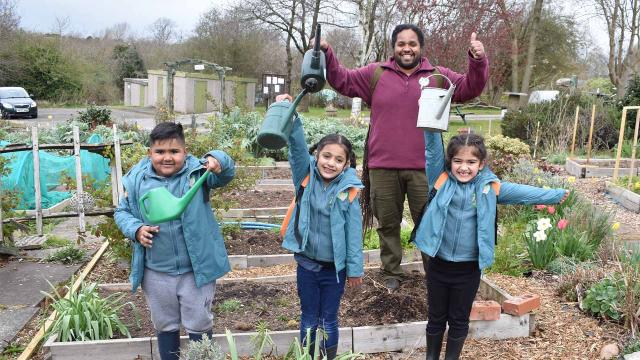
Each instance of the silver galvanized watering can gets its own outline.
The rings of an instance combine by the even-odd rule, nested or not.
[[[441,74],[433,74],[418,80],[421,87],[421,96],[419,100],[419,112],[417,122],[417,127],[427,129],[438,132],[447,131],[449,119],[449,115],[452,96],[455,90],[455,86],[449,78]],[[429,79],[434,76],[441,76],[449,82],[449,89],[445,89],[433,87],[429,87]]]

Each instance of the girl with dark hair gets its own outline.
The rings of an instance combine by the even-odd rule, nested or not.
[[[569,192],[563,189],[544,189],[531,186],[500,181],[486,165],[487,151],[482,137],[475,134],[455,135],[449,142],[445,156],[441,134],[425,130],[426,158],[426,171],[429,187],[429,201],[416,232],[415,245],[429,257],[427,271],[428,319],[426,360],[438,360],[445,329],[449,325],[445,359],[450,360],[458,359],[469,330],[469,316],[478,287],[482,270],[494,262],[496,204],[554,204],[564,201]]]
[[[356,160],[350,140],[339,134],[329,134],[308,150],[300,118],[296,115],[289,140],[289,160],[296,192],[295,204],[282,227],[283,247],[295,253],[294,257],[297,262],[297,288],[301,307],[300,338],[303,345],[312,345],[316,341],[321,341],[320,348],[327,359],[335,359],[338,343],[338,310],[346,282],[351,286],[358,286],[362,283],[363,269],[362,234],[362,220],[358,194],[362,184],[355,171]],[[316,328],[322,328],[325,336],[316,339]],[[279,95],[276,101],[291,100],[290,95]],[[306,337],[309,328],[311,339]]]

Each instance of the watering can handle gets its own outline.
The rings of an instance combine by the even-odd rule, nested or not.
[[[428,81],[427,80],[434,76],[440,76],[447,80],[449,83],[450,87],[454,87],[455,86],[450,79],[446,76],[442,74],[438,73],[434,73],[420,80],[425,79],[424,84],[424,86],[421,81],[421,89],[428,87],[430,82]]]
[[[145,201],[149,196],[149,192],[147,192],[141,196],[139,200],[140,210],[142,213],[146,215],[148,212],[146,206]]]

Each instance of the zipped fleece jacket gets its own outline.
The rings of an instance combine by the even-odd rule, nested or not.
[[[182,197],[196,180],[204,173],[205,169],[202,165],[206,161],[190,155],[186,157],[183,169],[169,178],[156,175],[149,158],[143,159],[130,170],[123,179],[125,194],[115,211],[114,217],[118,226],[127,238],[132,239],[133,251],[130,279],[133,292],[142,283],[145,265],[145,258],[153,258],[154,270],[171,274],[185,271],[185,260],[179,261],[181,257],[187,256],[194,274],[196,286],[200,287],[215,280],[230,271],[230,267],[222,235],[210,205],[209,194],[211,189],[224,186],[232,180],[235,175],[235,166],[233,160],[223,151],[216,150],[206,154],[217,158],[223,170],[220,174],[209,173],[207,180],[187,207],[180,219],[159,224],[160,230],[154,238],[154,246],[148,250],[136,240],[135,234],[141,226],[150,224],[141,213],[138,203],[139,198],[150,189],[163,186],[174,191],[173,196]]]
[[[475,186],[474,193],[476,205],[477,219],[476,239],[479,253],[478,258],[479,266],[481,270],[491,265],[494,260],[496,204],[523,204],[527,205],[544,204],[557,204],[564,196],[566,191],[562,189],[544,189],[527,185],[505,182],[501,182],[500,191],[498,197],[491,186],[491,182],[500,181],[486,165],[473,180]],[[464,214],[450,214],[451,209],[450,204],[459,182],[452,180],[453,176],[449,171],[449,178],[437,192],[423,216],[416,234],[416,246],[423,252],[432,257],[436,256],[444,240],[451,241],[462,241],[451,236],[444,236],[448,216],[460,217]],[[428,131],[424,131],[426,147],[425,155],[426,159],[426,170],[430,192],[441,172],[445,171],[444,150],[441,134]],[[459,233],[459,237],[469,236],[470,234]],[[460,258],[468,258],[464,254],[460,254]],[[444,260],[455,261],[455,257]],[[472,199],[466,200],[471,203]]]
[[[335,197],[329,199],[330,216],[330,234],[333,247],[333,254],[336,274],[346,268],[348,277],[363,277],[362,220],[358,195],[351,203],[348,197],[348,192],[351,187],[362,188],[363,186],[354,168],[347,167],[340,176]],[[304,178],[311,173],[309,182],[293,212],[283,240],[282,247],[295,253],[300,253],[306,250],[309,245],[309,237],[311,218],[319,210],[311,208],[310,197],[315,186],[323,186],[323,180],[316,171],[316,159],[309,155],[300,118],[296,115],[289,141],[289,158],[295,190],[299,189]],[[300,245],[294,233],[295,224],[294,220],[299,210],[299,226],[301,237]]]
[[[435,69],[424,56],[418,68],[410,75],[403,73],[392,57],[384,63],[373,63],[357,69],[349,69],[342,67],[332,49],[328,47],[326,54],[327,81],[340,94],[351,97],[359,97],[371,107],[371,115],[368,148],[368,168],[415,170],[423,170],[425,165],[424,152],[424,141],[422,130],[416,127],[419,108],[418,103],[421,93],[419,79],[431,75]],[[456,86],[452,102],[464,102],[479,96],[483,90],[488,78],[488,60],[486,56],[481,59],[475,59],[468,53],[468,69],[466,74],[457,73],[447,68],[438,66],[439,72],[449,78]],[[381,75],[372,94],[370,89],[372,76],[379,65],[385,69]],[[435,87],[438,79],[436,75],[430,79],[429,86]],[[449,84],[445,79],[444,87],[449,89]]]

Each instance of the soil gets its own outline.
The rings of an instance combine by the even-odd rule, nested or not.
[[[295,283],[266,284],[247,282],[235,283],[217,284],[214,303],[214,333],[223,333],[226,327],[234,332],[255,331],[256,324],[260,321],[266,322],[270,331],[291,330],[299,329],[299,302]],[[391,324],[414,321],[425,321],[427,316],[426,288],[423,274],[416,271],[409,273],[398,290],[390,291],[384,286],[382,277],[378,271],[368,271],[360,288],[346,288],[341,304],[339,316],[341,326],[357,326]],[[141,323],[141,328],[129,326],[133,337],[152,336],[154,332],[142,291],[133,294],[124,291],[126,301],[130,301],[135,304]],[[121,319],[136,319],[130,307],[124,307]]]
[[[287,253],[287,251],[280,246],[282,242],[279,238],[279,232],[270,230],[241,230],[225,236],[225,246],[229,255],[270,255]]]
[[[294,196],[293,191],[283,190],[258,190],[254,189],[252,190],[234,191],[223,194],[222,199],[228,202],[231,208],[240,208],[244,209],[249,208],[260,208],[283,207],[288,207]]]

